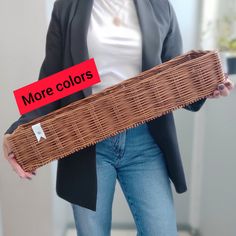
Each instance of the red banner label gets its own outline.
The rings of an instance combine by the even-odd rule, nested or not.
[[[28,85],[14,91],[14,95],[21,115],[31,111],[43,106],[74,93],[82,90],[101,81],[98,73],[94,59],[93,58],[86,61],[54,74]]]

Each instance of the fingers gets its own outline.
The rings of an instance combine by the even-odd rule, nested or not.
[[[219,90],[215,90],[212,95],[211,95],[206,98],[219,98],[220,96],[220,91]]]
[[[230,90],[234,88],[234,82],[233,81],[229,79],[229,75],[226,73],[224,73],[225,77],[224,82],[222,82],[226,85],[224,86],[228,86],[226,87]]]
[[[213,93],[210,95],[206,97],[209,98],[219,98],[221,95],[220,91],[218,90],[220,89],[215,89]]]
[[[4,158],[8,161],[12,168],[17,174],[18,176],[22,178],[26,178],[30,180],[32,179],[33,175],[36,175],[36,173],[34,170],[32,173],[26,172],[23,170],[21,166],[17,163],[15,155],[12,150],[8,141],[7,138],[9,135],[10,134],[6,134],[4,135],[3,144]]]
[[[25,172],[17,162],[15,157],[13,153],[12,155],[9,159],[9,161],[14,171],[22,178],[26,178],[30,180],[32,179],[33,175],[32,173],[26,172]]]
[[[225,80],[223,83],[219,84],[215,91],[210,95],[206,98],[219,98],[220,96],[224,96],[224,97],[229,95],[231,90],[235,87],[234,82],[229,79],[228,78],[227,76]]]
[[[10,146],[10,145],[7,140],[7,136],[9,136],[9,134],[6,134],[4,137],[3,145],[4,155],[5,159],[9,162],[13,170],[22,178],[26,178],[30,180],[32,179],[33,175],[36,175],[36,173],[35,171],[31,173],[27,172],[24,171],[21,166],[17,163],[15,155],[12,150]]]
[[[224,73],[224,79],[227,80],[229,76],[228,73]]]
[[[234,85],[235,86],[233,81],[232,81],[227,77],[224,82],[218,85],[218,90],[220,91],[220,95],[223,96],[228,96],[231,90],[234,89]]]
[[[9,154],[7,159],[10,164],[12,168],[17,174],[18,176],[22,178],[26,178],[30,180],[32,179],[33,175],[36,175],[36,172],[28,173],[30,172],[25,172],[19,164],[17,163],[14,153],[11,153]]]
[[[228,96],[230,92],[226,85],[223,83],[222,83],[218,85],[218,89],[220,93],[220,95],[226,97],[224,96]]]
[[[224,83],[226,87],[230,90],[234,89],[235,85],[234,82],[229,79],[227,79]]]

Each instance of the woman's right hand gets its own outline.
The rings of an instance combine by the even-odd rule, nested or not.
[[[15,154],[13,152],[7,139],[10,135],[11,134],[5,134],[3,138],[3,147],[4,155],[5,159],[9,162],[14,171],[18,174],[18,176],[22,178],[26,178],[30,180],[32,179],[33,175],[36,175],[36,172],[28,173],[30,172],[25,172],[21,167],[16,161]]]

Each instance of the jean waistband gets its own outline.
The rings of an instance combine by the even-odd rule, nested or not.
[[[148,125],[145,123],[141,124],[139,124],[139,125],[125,130],[113,136],[109,137],[109,139],[116,139],[116,138],[125,136],[128,137],[136,137],[136,136],[148,134],[149,135]]]

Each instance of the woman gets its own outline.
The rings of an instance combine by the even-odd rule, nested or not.
[[[174,184],[176,191],[181,194],[187,190],[175,130],[172,112],[159,118],[106,139],[91,147],[87,148],[58,161],[57,178],[57,194],[71,203],[78,235],[83,236],[105,236],[110,235],[111,225],[111,212],[116,180],[118,179],[134,218],[137,227],[138,235],[149,236],[177,236],[176,218],[169,177]],[[19,176],[31,179],[33,173],[24,172],[20,166],[16,163],[15,156],[6,140],[7,135],[15,130],[17,126],[68,104],[76,100],[81,99],[128,78],[176,56],[182,54],[182,41],[175,13],[168,1],[158,0],[59,0],[55,2],[47,35],[46,55],[40,71],[39,79],[43,78],[94,56],[102,82],[94,86],[57,101],[20,117],[6,132],[4,143],[4,150],[5,156]],[[209,98],[215,98],[221,96],[227,96],[234,85],[227,77],[225,83],[220,85]],[[191,111],[198,111],[207,99],[203,99],[184,108]]]

